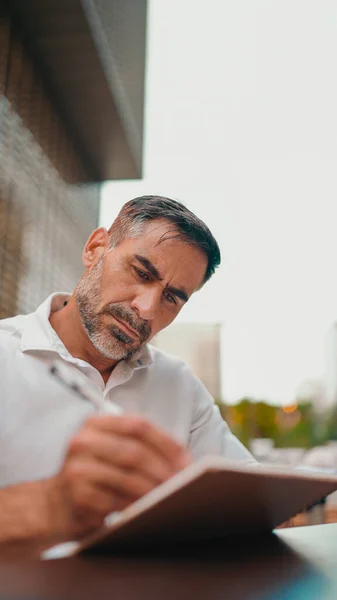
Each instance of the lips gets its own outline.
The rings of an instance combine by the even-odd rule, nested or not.
[[[130,326],[125,323],[125,322],[118,319],[114,316],[115,319],[119,325],[121,329],[131,337],[135,338],[135,337],[139,338],[139,334],[134,330],[130,328]]]

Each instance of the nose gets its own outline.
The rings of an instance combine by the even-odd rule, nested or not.
[[[162,290],[158,289],[154,286],[151,288],[148,286],[139,290],[137,294],[134,298],[131,304],[132,309],[136,311],[141,319],[149,321],[152,321],[155,317],[159,309]]]

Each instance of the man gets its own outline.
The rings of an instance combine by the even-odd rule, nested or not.
[[[206,390],[184,363],[147,345],[152,336],[171,323],[191,296],[209,279],[220,262],[220,253],[217,243],[206,225],[180,203],[161,197],[145,196],[130,201],[122,209],[109,231],[99,228],[92,233],[83,251],[84,274],[72,295],[53,294],[34,313],[5,320],[0,323],[0,358],[3,393],[0,404],[0,541],[8,551],[37,552],[53,543],[80,536],[100,525],[109,512],[121,509],[167,479],[195,458],[208,454],[220,454],[236,460],[253,460],[250,454],[230,432]],[[96,415],[94,406],[64,389],[49,375],[48,366],[59,357],[84,373],[108,407],[114,402],[124,410],[122,415]]]

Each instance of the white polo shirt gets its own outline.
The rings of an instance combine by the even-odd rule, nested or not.
[[[0,487],[24,481],[31,481],[53,475],[59,470],[71,436],[79,429],[86,418],[95,412],[94,406],[70,392],[49,374],[49,367],[53,360],[60,357],[82,371],[97,387],[105,403],[116,403],[127,413],[139,413],[167,431],[170,435],[188,448],[195,459],[208,454],[219,454],[234,460],[254,461],[252,456],[231,432],[222,418],[209,393],[185,363],[151,346],[146,346],[132,357],[117,364],[106,384],[97,370],[89,363],[71,356],[49,322],[49,314],[62,308],[69,294],[53,294],[33,313],[0,321]]]

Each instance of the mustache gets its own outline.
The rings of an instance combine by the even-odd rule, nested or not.
[[[134,313],[126,309],[123,305],[117,303],[113,303],[105,306],[101,313],[102,314],[106,314],[114,317],[119,320],[123,321],[138,333],[142,341],[144,341],[150,337],[151,333],[151,328],[148,322],[135,318]]]

